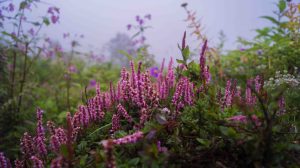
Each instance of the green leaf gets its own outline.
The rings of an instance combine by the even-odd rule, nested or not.
[[[25,1],[21,2],[19,8],[20,10],[24,9],[27,5],[27,3],[28,2]]]
[[[48,18],[46,17],[43,18],[43,22],[46,26],[50,25],[50,22]]]
[[[66,158],[68,156],[68,152],[66,144],[62,144],[60,148],[60,153]]]
[[[128,161],[130,162],[127,162],[131,165],[134,165],[135,166],[139,163],[140,159],[141,158],[134,158]]]
[[[85,166],[86,164],[86,160],[88,157],[88,155],[83,155],[85,156],[80,157],[80,164],[81,166]]]
[[[278,21],[274,18],[270,16],[261,16],[261,18],[271,21],[273,24],[280,25],[280,22]]]
[[[285,0],[280,0],[278,4],[277,5],[279,9],[280,13],[284,12],[284,10],[285,10],[287,5],[286,4]]]
[[[187,62],[185,61],[189,58],[190,52],[189,47],[188,46],[182,50],[182,55],[185,62]]]
[[[221,126],[219,127],[222,134],[226,136],[234,138],[236,136],[236,132],[233,128]]]
[[[197,138],[195,139],[202,145],[206,147],[209,147],[210,143],[211,142],[205,139]]]
[[[133,60],[133,57],[125,51],[121,50],[118,51],[118,52],[123,55],[127,57],[129,61],[130,60]]]
[[[112,125],[112,123],[108,123],[110,124],[107,124],[97,129],[87,136],[91,136],[97,132],[99,132],[99,131]]]
[[[181,64],[185,64],[186,63],[182,60],[176,59],[177,63]]]

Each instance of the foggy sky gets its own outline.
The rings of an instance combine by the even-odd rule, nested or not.
[[[223,30],[227,38],[225,49],[232,49],[237,47],[236,40],[238,36],[250,39],[255,35],[255,29],[270,25],[268,21],[258,18],[264,15],[272,15],[272,11],[276,9],[275,4],[276,0],[182,0],[91,0],[45,0],[50,4],[52,4],[60,8],[61,12],[60,19],[60,23],[56,25],[47,27],[42,32],[55,39],[61,40],[63,33],[69,32],[73,34],[84,34],[85,38],[80,41],[85,50],[95,50],[99,52],[104,44],[105,44],[119,32],[127,32],[126,25],[135,21],[135,16],[138,15],[152,14],[152,19],[149,23],[153,28],[147,30],[146,35],[147,41],[151,46],[150,51],[155,55],[157,60],[161,61],[163,57],[169,58],[170,56],[177,57],[179,56],[177,45],[181,40],[183,32],[186,30],[190,32],[184,19],[186,18],[186,14],[184,10],[180,5],[184,2],[188,2],[188,8],[197,12],[197,16],[205,27],[204,31],[210,40],[211,45],[218,43],[218,33]],[[194,43],[192,36],[188,36],[189,43]],[[37,13],[45,11],[47,9],[39,8]]]

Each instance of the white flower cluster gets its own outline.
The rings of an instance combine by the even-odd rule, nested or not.
[[[274,78],[271,77],[269,80],[264,82],[264,86],[268,88],[275,88],[282,85],[287,85],[294,88],[300,86],[300,76],[298,72],[298,68],[296,66],[295,69],[296,75],[290,74],[285,70],[283,72],[279,71],[277,71]]]

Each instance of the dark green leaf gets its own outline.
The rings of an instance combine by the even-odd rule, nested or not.
[[[21,2],[19,8],[20,10],[24,9],[27,5],[27,3],[28,2],[25,1]]]
[[[46,17],[43,18],[43,23],[48,26],[50,23],[49,19]]]
[[[286,8],[286,4],[285,0],[280,0],[277,6],[278,6],[280,13],[282,13]]]

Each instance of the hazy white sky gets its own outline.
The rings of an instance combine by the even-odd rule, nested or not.
[[[240,36],[251,39],[254,35],[254,29],[263,27],[270,24],[266,21],[258,18],[263,15],[271,15],[272,11],[276,9],[275,4],[276,0],[83,0],[47,0],[45,1],[58,6],[61,10],[60,23],[56,25],[51,26],[44,30],[50,37],[61,39],[63,33],[68,32],[73,33],[84,34],[85,38],[80,42],[88,50],[92,45],[94,49],[99,49],[119,32],[127,32],[126,28],[126,24],[134,22],[136,15],[144,15],[150,13],[153,19],[149,22],[153,28],[148,30],[146,34],[148,42],[151,46],[151,52],[155,54],[156,59],[160,61],[164,57],[168,57],[172,56],[177,57],[179,53],[177,46],[181,39],[183,33],[187,28],[187,24],[183,21],[186,17],[186,13],[180,5],[184,2],[188,2],[188,8],[197,11],[197,17],[201,18],[203,26],[205,24],[205,31],[210,40],[211,44],[218,42],[218,34],[222,29],[227,37],[226,48],[236,48],[236,38]],[[45,9],[39,7],[38,12],[44,12]],[[193,39],[189,35],[188,39]]]

